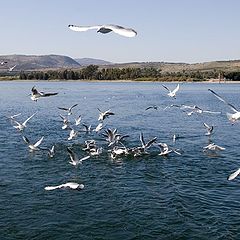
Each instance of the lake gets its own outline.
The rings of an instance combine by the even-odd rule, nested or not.
[[[231,181],[227,180],[228,176],[240,167],[239,149],[240,143],[240,123],[231,124],[226,117],[226,112],[233,112],[228,106],[216,98],[208,89],[209,87],[240,109],[240,84],[181,83],[176,100],[167,96],[167,92],[160,83],[153,82],[23,82],[0,82],[0,150],[0,216],[0,239],[65,239],[212,239],[240,239],[240,177]],[[146,142],[157,136],[157,143],[166,143],[173,148],[179,149],[181,155],[172,153],[167,156],[159,156],[159,149],[153,145],[147,150],[149,154],[138,156],[120,156],[114,159],[110,157],[108,144],[101,134],[108,128],[113,129],[117,128],[119,133],[129,135],[124,141],[124,145],[128,147],[142,146],[139,137],[141,132]],[[67,147],[72,147],[81,158],[87,155],[83,150],[85,140],[94,139],[103,152],[98,156],[92,156],[77,167],[71,166]],[[98,124],[99,107],[103,112],[109,109],[116,114],[104,120],[104,126],[100,133],[93,132],[88,134],[81,132],[82,126],[74,126],[74,119],[81,114],[82,122],[95,128]],[[75,130],[79,130],[79,135],[71,141],[67,140],[70,130],[62,130],[62,121],[59,115],[67,115],[57,107],[69,107],[78,104],[69,118]],[[44,136],[41,147],[49,148],[55,144],[56,153],[53,158],[49,158],[46,151],[29,152],[27,144],[22,140],[22,134],[34,143]],[[221,112],[221,114],[195,113],[190,116],[184,111],[176,107],[165,108],[172,104],[196,105],[206,110]],[[21,135],[6,116],[22,113],[15,119],[21,123],[35,112],[37,113],[27,124],[26,128]],[[84,189],[78,191],[69,189],[45,190],[45,186],[55,186],[67,182],[75,182],[84,184]],[[58,95],[39,99],[36,103],[30,99],[31,88],[35,85],[38,90],[46,92],[58,92]],[[203,148],[211,141],[223,147],[224,151],[204,152]],[[214,132],[209,140],[203,122],[214,126]],[[176,88],[176,83],[163,83],[171,89]],[[157,105],[157,109],[144,110],[150,105]],[[171,141],[174,134],[180,137],[175,142]]]

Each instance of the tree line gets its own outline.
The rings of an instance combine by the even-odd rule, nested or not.
[[[188,71],[184,70],[180,72],[162,72],[161,69],[157,69],[152,67],[144,68],[100,68],[96,65],[90,65],[84,68],[75,70],[69,69],[58,70],[38,71],[27,72],[21,71],[18,77],[23,80],[136,80],[167,81],[202,81],[207,80],[213,78],[217,79],[219,75],[219,71],[214,70],[206,71]],[[240,72],[235,72],[223,73],[222,71],[221,76],[227,79],[234,80],[240,80]]]

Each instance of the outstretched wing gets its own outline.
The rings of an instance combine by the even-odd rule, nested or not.
[[[240,173],[240,167],[238,170],[231,174],[228,178],[228,180],[232,180],[236,178]]]
[[[233,105],[229,103],[225,100],[219,95],[217,93],[210,89],[207,89],[215,95],[215,97],[216,97],[221,101],[228,105],[234,112],[239,112]]]
[[[175,94],[176,94],[176,93],[179,89],[180,87],[179,83],[176,88],[171,92]]]
[[[126,28],[118,25],[109,24],[111,25],[105,25],[103,28],[107,30],[109,29],[110,30],[120,35],[127,37],[135,37],[137,34],[138,33],[134,30],[130,28]]]
[[[74,31],[77,31],[82,32],[87,31],[93,29],[98,29],[102,27],[103,26],[82,26],[72,25],[68,25],[68,28]]]
[[[41,143],[44,137],[40,137],[42,138],[34,144],[34,147],[38,147]]]
[[[167,91],[171,92],[169,88],[162,84],[162,85]]]

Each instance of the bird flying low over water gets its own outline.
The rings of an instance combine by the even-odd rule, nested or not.
[[[108,33],[112,31],[122,36],[129,37],[135,37],[137,34],[137,32],[131,28],[126,28],[118,25],[110,24],[106,24],[108,25],[104,25],[88,26],[84,26],[68,25],[69,29],[74,30],[72,31],[77,31],[82,32],[87,31],[93,29],[97,29],[97,33],[98,32],[105,34]]]
[[[72,106],[68,108],[62,107],[58,107],[58,109],[65,111],[66,111],[69,116],[72,115],[72,109],[78,105],[79,104],[76,104],[72,105]]]
[[[233,114],[229,113],[227,113],[227,117],[229,120],[230,121],[233,123],[238,120],[240,119],[240,111],[237,110],[233,105],[229,103],[225,100],[219,95],[217,93],[210,89],[207,89],[211,92],[221,101],[228,105],[234,112]]]
[[[22,123],[20,123],[17,121],[13,119],[13,122],[17,124],[17,125],[12,126],[20,131],[23,131],[26,127],[27,122],[34,116],[37,114],[35,113],[33,114]]]
[[[23,136],[22,137],[24,141],[28,146],[30,151],[33,151],[40,150],[39,145],[41,144],[44,137],[41,137],[40,140],[39,140],[34,144],[30,143],[29,139],[27,137]]]
[[[180,87],[179,84],[177,86],[172,92],[169,88],[162,84],[163,87],[169,91],[169,93],[167,95],[170,97],[176,98],[176,94]]]
[[[240,168],[231,174],[230,175],[228,178],[228,180],[232,180],[236,178],[240,173]]]
[[[59,94],[57,93],[49,93],[39,92],[36,88],[35,86],[34,86],[31,91],[32,91],[31,95],[31,99],[34,101],[36,101],[40,98],[43,97],[47,97]]]
[[[44,189],[48,191],[51,190],[59,189],[64,188],[69,188],[75,190],[80,190],[84,188],[84,185],[83,184],[79,184],[74,182],[67,182],[67,183],[55,186],[46,186]]]

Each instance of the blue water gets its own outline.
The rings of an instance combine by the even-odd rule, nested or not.
[[[158,239],[240,239],[240,177],[228,182],[227,177],[240,166],[239,148],[240,144],[240,127],[238,123],[233,125],[227,120],[225,112],[232,110],[214,97],[207,89],[213,89],[234,105],[240,108],[240,84],[212,84],[194,83],[182,84],[175,101],[166,96],[166,90],[158,83],[142,83],[40,82],[0,82],[0,236],[0,240],[11,239]],[[150,154],[139,157],[123,157],[112,160],[107,151],[107,144],[99,134],[80,134],[75,140],[67,141],[69,132],[61,129],[62,123],[59,114],[65,114],[57,107],[68,107],[78,102],[78,107],[73,109],[72,120],[80,114],[84,123],[94,126],[98,124],[98,108],[105,110],[110,109],[116,114],[104,121],[105,128],[117,128],[120,133],[131,135],[124,143],[129,147],[140,145],[139,136],[141,131],[147,141],[156,136],[158,142],[164,142],[183,151],[182,155],[173,154],[166,157],[158,156],[158,149],[153,147],[148,150]],[[51,160],[44,151],[30,153],[21,136],[6,117],[20,112],[23,114],[16,119],[23,121],[36,111],[37,115],[30,120],[24,133],[33,143],[44,136],[42,147],[50,147],[54,144],[56,148],[56,156]],[[103,147],[103,153],[87,160],[77,167],[70,166],[67,147],[72,146],[79,156],[87,156],[82,150],[86,139],[96,139],[97,144]],[[221,111],[222,115],[196,114],[189,116],[177,108],[163,109],[172,103],[197,105],[202,108],[214,111]],[[214,125],[212,141],[227,149],[219,153],[209,154],[203,152],[203,148],[209,142],[203,122]],[[33,85],[46,92],[60,92],[57,96],[41,99],[37,102],[31,101],[28,95]],[[65,189],[46,191],[43,187],[58,185],[70,181],[81,183],[86,187],[80,191]],[[144,110],[151,104],[159,105],[158,110]],[[181,137],[173,144],[172,139],[173,134],[177,134]],[[176,83],[168,83],[169,88],[174,88]]]

